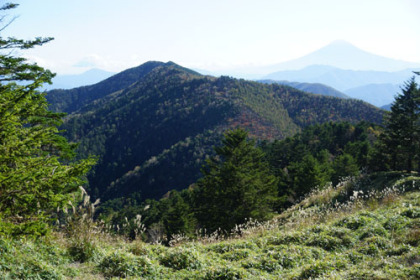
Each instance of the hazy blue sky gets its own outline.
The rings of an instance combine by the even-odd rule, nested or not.
[[[10,16],[19,16],[1,35],[6,36],[11,35],[21,38],[32,38],[36,36],[50,36],[56,39],[47,45],[24,53],[39,64],[61,74],[78,73],[93,67],[111,71],[119,71],[152,60],[166,61],[171,60],[187,67],[214,70],[221,70],[244,65],[273,64],[297,58],[320,48],[337,39],[345,40],[362,49],[380,55],[413,62],[420,62],[420,0],[205,0],[21,0],[11,1],[21,4],[18,8],[9,12]]]

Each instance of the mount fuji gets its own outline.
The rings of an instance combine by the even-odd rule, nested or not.
[[[378,71],[398,71],[410,68],[420,68],[420,63],[409,62],[385,57],[373,54],[356,47],[347,41],[337,40],[324,47],[302,57],[281,63],[269,66],[273,71],[268,72],[287,70],[298,70],[313,65],[326,65],[342,69],[351,70]]]

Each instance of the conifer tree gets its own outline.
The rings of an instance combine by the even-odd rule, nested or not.
[[[290,167],[290,175],[292,178],[292,188],[294,193],[294,197],[298,199],[309,193],[309,192],[317,187],[322,187],[328,182],[329,176],[328,171],[319,163],[317,159],[310,154],[308,154],[303,157],[301,161],[291,163]]]
[[[360,173],[359,172],[359,166],[358,166],[356,161],[353,157],[352,155],[345,153],[336,158],[333,163],[333,173],[331,177],[331,180],[334,185],[338,184],[340,180],[340,178],[348,176],[355,176]]]
[[[53,38],[37,38],[33,40],[22,40],[14,38],[5,38],[0,35],[0,233],[5,232],[16,234],[22,233],[41,234],[45,233],[46,228],[46,219],[51,211],[66,202],[66,195],[75,190],[82,181],[81,176],[87,172],[94,161],[90,159],[75,162],[71,161],[75,146],[68,143],[59,133],[58,127],[61,123],[62,114],[53,113],[47,110],[48,105],[44,96],[37,90],[45,83],[51,83],[52,73],[35,64],[31,64],[21,57],[15,57],[13,50],[21,50],[31,48],[49,42]],[[6,4],[0,8],[3,12],[15,8],[17,4]]]
[[[204,176],[198,182],[198,187],[195,200],[198,219],[201,226],[209,230],[214,230],[220,228],[227,230],[233,228],[236,224],[240,224],[244,222],[246,218],[251,218],[261,220],[268,219],[272,213],[277,191],[277,179],[269,171],[269,167],[263,160],[264,155],[260,148],[255,147],[254,141],[247,139],[248,135],[247,132],[241,129],[226,132],[221,147],[216,147],[215,149],[217,156],[211,158],[207,161],[207,165],[201,169]]]
[[[420,149],[420,90],[413,76],[404,86],[402,89],[402,93],[397,96],[391,107],[391,112],[386,115],[385,120],[385,129],[381,139],[383,151],[389,158],[391,169],[396,170],[406,170],[409,172],[413,170],[415,161],[419,157]]]

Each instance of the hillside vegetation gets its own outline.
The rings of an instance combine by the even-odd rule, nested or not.
[[[244,130],[227,131],[220,144],[214,147],[214,155],[209,157],[201,169],[203,176],[187,189],[180,191],[172,190],[158,201],[147,199],[141,203],[130,197],[109,200],[101,204],[99,209],[100,217],[112,224],[122,227],[126,219],[132,221],[136,219],[137,215],[141,215],[143,224],[148,228],[159,229],[153,237],[144,235],[144,239],[153,239],[157,236],[179,234],[193,235],[197,227],[214,230],[220,227],[228,230],[250,217],[261,220],[266,220],[272,216],[273,211],[281,212],[295,203],[312,190],[331,182],[336,185],[341,177],[358,175],[361,169],[374,170],[377,164],[373,143],[380,131],[378,126],[362,122],[355,125],[348,123],[328,123],[307,127],[294,136],[272,142],[262,142],[257,146]],[[172,173],[159,170],[159,175],[163,178]],[[115,185],[115,190],[121,190],[126,181]],[[188,151],[188,145],[180,145],[179,148]],[[133,229],[126,229],[130,236],[134,236]],[[149,169],[146,165],[142,174],[147,175]],[[133,175],[123,178],[129,182]],[[167,161],[163,156],[160,161]]]
[[[328,186],[312,193],[300,202],[272,220],[262,224],[252,221],[238,227],[225,239],[216,233],[191,241],[179,236],[170,243],[171,247],[143,243],[139,240],[129,241],[102,232],[87,220],[74,220],[74,226],[80,226],[76,234],[68,230],[37,240],[0,238],[0,275],[2,279],[115,279],[123,278],[136,279],[322,279],[418,279],[420,275],[420,191],[420,177],[395,172],[390,173],[379,173],[346,180],[334,187]]]

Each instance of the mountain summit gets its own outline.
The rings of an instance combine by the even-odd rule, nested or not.
[[[347,41],[337,40],[325,46],[318,50],[299,58],[274,65],[273,64],[270,68],[276,71],[285,70],[297,70],[312,65],[327,65],[343,69],[356,70],[394,71],[410,68],[416,68],[420,67],[420,63],[416,63],[393,59],[373,54],[358,48]]]

